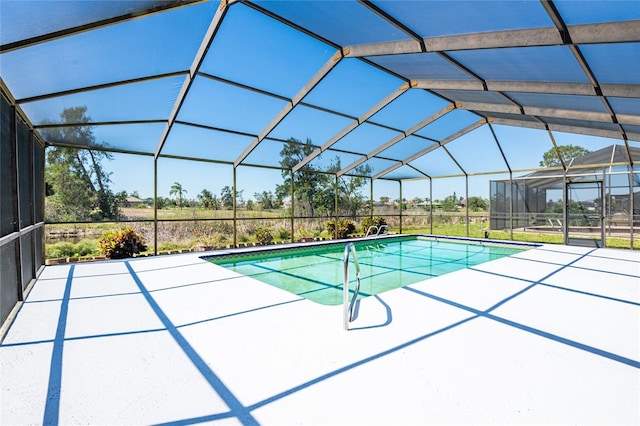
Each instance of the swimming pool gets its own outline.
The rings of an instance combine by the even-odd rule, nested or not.
[[[360,269],[361,284],[359,297],[365,297],[411,284],[523,251],[532,247],[523,245],[506,245],[415,236],[372,239],[356,241],[355,246]],[[344,277],[343,255],[346,243],[337,243],[229,254],[205,256],[205,260],[324,305],[338,305],[342,303],[342,289]],[[353,259],[350,259],[350,280],[355,281]]]

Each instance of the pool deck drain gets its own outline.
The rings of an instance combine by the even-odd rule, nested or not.
[[[352,331],[342,330],[341,306],[322,306],[199,259],[198,254],[45,267],[0,345],[0,424],[119,424],[198,423],[286,425],[293,424],[345,425],[470,424],[640,424],[640,252],[546,245],[535,249],[364,299]]]

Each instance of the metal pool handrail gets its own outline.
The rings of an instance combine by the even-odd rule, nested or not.
[[[348,243],[345,248],[343,259],[344,267],[343,298],[343,326],[345,330],[349,330],[349,322],[353,321],[354,317],[354,310],[356,305],[356,301],[359,293],[360,283],[360,269],[357,257],[354,243]],[[354,292],[353,298],[349,301],[349,257],[352,253],[356,272],[356,286]]]
[[[375,225],[370,225],[365,235],[365,238],[369,236],[370,232],[374,229],[378,232],[378,227]]]
[[[379,227],[375,225],[369,226],[369,227],[365,235],[365,238],[369,236],[372,230],[374,229],[376,230],[375,237],[378,237],[384,228],[385,229],[389,229],[388,225],[384,224],[382,225],[379,226]]]

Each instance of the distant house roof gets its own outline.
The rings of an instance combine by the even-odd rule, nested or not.
[[[138,204],[143,203],[143,200],[140,199],[134,196],[127,196],[126,198],[126,202],[129,204]]]

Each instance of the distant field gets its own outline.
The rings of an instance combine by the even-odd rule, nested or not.
[[[170,208],[158,210],[158,244],[158,251],[195,250],[205,247],[223,248],[233,243],[233,212],[229,210],[208,210],[197,208]],[[129,226],[145,239],[150,253],[154,252],[154,239],[153,208],[122,208],[122,218],[127,222],[113,223],[62,224],[45,224],[45,254],[47,258],[98,256],[97,243],[103,233],[108,230]],[[293,237],[291,233],[291,219],[282,211],[238,210],[236,243],[257,243],[255,228],[267,226],[271,231],[274,242],[298,241],[303,238],[329,238],[333,237],[325,230],[327,218],[295,219]],[[436,212],[431,216],[423,211],[411,210],[403,213],[402,233],[430,233],[448,236],[467,236],[466,214],[459,212],[448,213]],[[469,213],[469,238],[484,238],[485,232],[489,232],[489,238],[499,240],[510,240],[510,232],[489,230],[487,212]],[[513,232],[513,241],[563,244],[563,235],[558,232],[536,232],[527,230],[527,232]],[[615,248],[630,248],[629,238],[607,237],[607,246]],[[400,233],[397,209],[394,215],[385,216],[392,232]],[[640,235],[634,241],[634,248],[640,249]],[[357,222],[356,235],[364,233]],[[432,231],[429,223],[430,218],[434,222]]]
[[[199,208],[170,208],[168,209],[158,209],[158,219],[165,220],[177,219],[181,220],[214,219],[233,219],[233,210],[210,210]],[[154,210],[151,208],[136,208],[129,207],[121,209],[121,216],[126,220],[152,220],[154,217]],[[238,217],[251,218],[256,218],[263,217],[274,218],[281,217],[282,213],[269,211],[251,210],[252,211],[242,210],[237,210]]]

